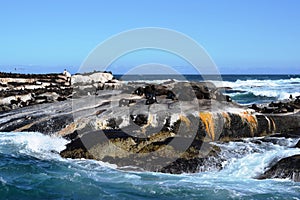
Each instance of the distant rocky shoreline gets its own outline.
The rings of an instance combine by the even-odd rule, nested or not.
[[[46,134],[55,134],[67,138],[71,141],[60,154],[64,158],[86,158],[100,160],[116,164],[120,167],[131,166],[146,170],[170,173],[193,173],[199,171],[199,166],[209,165],[211,159],[218,158],[219,148],[209,143],[213,141],[223,142],[237,140],[248,137],[270,136],[276,133],[278,137],[295,137],[300,138],[300,97],[295,97],[285,102],[271,102],[266,105],[253,105],[249,108],[233,102],[230,97],[223,94],[222,89],[209,82],[193,82],[189,83],[171,81],[161,84],[125,83],[116,79],[110,72],[96,72],[85,74],[74,74],[70,80],[64,74],[34,74],[30,75],[22,74],[0,73],[0,132],[19,131],[36,131]],[[277,170],[273,170],[274,173],[267,172],[259,178],[281,177]],[[288,174],[298,173],[299,167],[291,168]],[[299,176],[294,176],[281,175],[299,182]],[[215,161],[212,167],[216,169],[221,169],[221,164]],[[281,168],[286,167],[279,162]]]
[[[116,80],[111,73],[103,72],[80,74],[76,74],[71,77],[71,79],[62,73],[44,74],[27,74],[5,73],[0,73],[0,111],[6,111],[31,105],[56,102],[72,98],[73,91],[79,88],[83,91],[87,92],[92,91],[108,89],[114,89],[118,85]]]

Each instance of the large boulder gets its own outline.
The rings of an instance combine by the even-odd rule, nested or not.
[[[259,179],[278,178],[286,179],[287,178],[297,182],[300,182],[300,155],[295,155],[290,157],[284,158],[282,159],[269,169],[262,175],[259,177],[257,178]]]
[[[112,74],[111,73],[97,72],[98,73],[86,74],[77,74],[72,76],[71,81],[72,84],[81,84],[79,85],[98,83],[105,83],[110,81],[114,78]]]

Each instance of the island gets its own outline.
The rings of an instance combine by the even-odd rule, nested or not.
[[[211,82],[183,82],[170,80],[159,84],[152,84],[145,82],[127,82],[115,79],[111,72],[90,72],[92,73],[73,74],[70,80],[65,74],[24,74],[0,73],[0,132],[35,132],[67,138],[69,142],[65,150],[58,152],[62,157],[76,159],[81,158],[98,160],[115,164],[120,168],[178,174],[183,173],[193,173],[212,169],[222,169],[221,160],[210,166],[210,160],[218,157],[221,150],[213,143],[220,142],[238,141],[243,138],[259,137],[258,141],[273,137],[287,137],[300,138],[300,96],[283,102],[274,102],[264,105],[243,106],[232,101],[223,91],[231,88],[218,88]],[[289,178],[299,182],[300,154],[282,159],[268,168],[258,179],[273,178]],[[296,148],[300,147],[297,143]]]

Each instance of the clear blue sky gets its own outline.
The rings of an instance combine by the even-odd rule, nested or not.
[[[208,0],[154,0],[148,1],[144,0],[106,1],[97,0],[93,1],[49,0],[42,1],[0,0],[0,65],[3,70],[10,66],[21,68],[31,68],[40,71],[53,71],[72,66],[74,71],[80,65],[92,49],[110,36],[129,29],[144,27],[162,27],[176,30],[189,36],[203,46],[215,62],[222,73],[283,73],[300,74],[300,1],[296,0]],[[166,64],[177,65],[183,64],[172,59]]]

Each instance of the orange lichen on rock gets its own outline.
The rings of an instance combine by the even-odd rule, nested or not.
[[[257,129],[258,125],[257,118],[253,115],[244,113],[240,115],[241,117],[244,121],[245,122],[249,124],[250,132],[251,130],[251,135],[254,136],[254,133]]]
[[[213,114],[208,112],[201,112],[200,111],[199,116],[205,127],[206,132],[211,139],[213,140],[215,139],[215,135]]]

